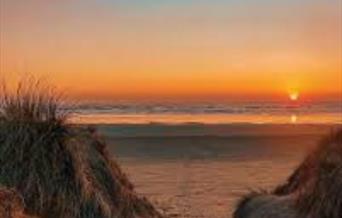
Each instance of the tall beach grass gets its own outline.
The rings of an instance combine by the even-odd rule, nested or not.
[[[0,185],[8,189],[15,190],[23,200],[24,209],[26,214],[44,218],[144,218],[163,217],[149,201],[135,192],[133,186],[117,164],[108,153],[105,144],[94,129],[77,127],[68,123],[68,114],[63,110],[60,96],[51,88],[38,81],[28,80],[18,84],[16,91],[9,91],[4,84],[0,97]]]

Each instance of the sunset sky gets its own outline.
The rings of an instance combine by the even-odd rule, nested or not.
[[[38,77],[48,77],[59,87],[75,98],[101,98],[105,99],[130,98],[233,98],[275,98],[287,96],[289,92],[298,92],[305,96],[318,97],[337,97],[342,95],[342,6],[340,0],[0,0],[0,44],[1,48],[0,77],[12,77],[29,72]]]

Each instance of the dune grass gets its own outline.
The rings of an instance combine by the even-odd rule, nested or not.
[[[273,192],[258,192],[247,195],[241,199],[234,214],[234,218],[254,218],[277,217],[296,218],[300,217],[307,218],[341,218],[342,212],[342,128],[323,138],[318,145],[299,166],[284,184],[279,186]]]
[[[48,85],[44,85],[42,81],[31,79],[29,78],[18,83],[18,84],[15,90],[10,91],[7,87],[5,83],[2,84],[0,95],[1,100],[0,103],[0,119],[9,121],[20,122],[45,122],[51,124],[58,122],[62,123],[67,120],[68,115],[67,111],[62,109],[63,104],[61,95],[56,92],[55,89]]]
[[[24,205],[23,200],[20,196],[16,191],[12,189],[8,189],[0,186],[0,217],[3,218],[35,218],[24,214]]]
[[[296,193],[296,208],[301,215],[314,218],[340,218],[342,215],[342,129],[339,130],[322,139],[317,148],[311,153],[307,157],[299,167],[295,171],[288,180],[286,184],[278,187],[273,193],[277,195],[282,196]]]
[[[93,129],[83,128],[71,125],[67,123],[68,114],[62,110],[60,99],[53,90],[38,82],[26,84],[28,82],[19,84],[16,92],[8,92],[4,87],[0,101],[0,185],[17,191],[23,197],[26,213],[45,218],[109,218],[162,217],[158,211],[144,198],[139,196],[134,190],[132,185],[115,161],[111,159],[107,151],[106,146]]]

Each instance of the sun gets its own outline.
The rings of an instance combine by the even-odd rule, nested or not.
[[[299,98],[299,92],[297,91],[293,91],[295,92],[291,92],[289,95],[290,100],[293,101],[297,101]]]

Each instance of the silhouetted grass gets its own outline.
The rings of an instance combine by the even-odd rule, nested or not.
[[[51,124],[59,123],[63,123],[67,118],[68,113],[64,110],[62,110],[62,105],[61,96],[52,88],[48,85],[44,85],[41,81],[32,79],[27,79],[18,83],[16,90],[9,91],[5,84],[6,83],[2,84],[0,107],[0,119],[9,121],[22,122],[45,122]]]
[[[45,218],[124,218],[162,217],[147,200],[138,196],[134,190],[132,185],[116,163],[111,159],[102,140],[95,134],[97,130],[77,127],[67,124],[67,114],[62,109],[60,99],[53,90],[38,82],[28,84],[27,81],[18,85],[16,92],[10,92],[3,88],[0,101],[0,185],[17,191],[23,197],[26,213]]]
[[[296,193],[296,207],[302,216],[305,215],[308,217],[317,218],[340,218],[342,215],[342,129],[322,139],[319,145],[295,171],[286,184],[277,188],[274,193],[277,195],[282,196]]]
[[[342,214],[342,129],[322,139],[316,149],[310,153],[300,166],[296,169],[285,184],[278,187],[272,192],[268,193],[253,193],[244,197],[239,203],[234,215],[235,218],[266,218],[270,217],[299,218],[341,218]]]

